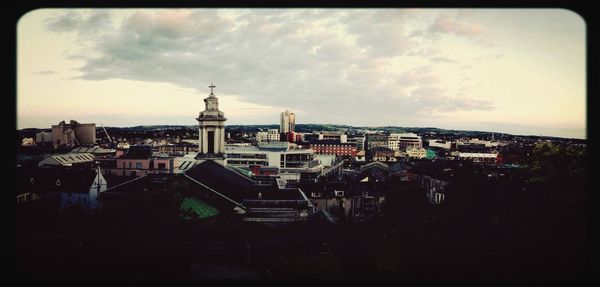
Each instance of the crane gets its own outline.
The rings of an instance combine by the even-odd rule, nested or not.
[[[106,135],[108,140],[109,140],[109,144],[113,144],[113,141],[109,135],[107,131],[103,125],[102,123],[101,126],[104,131]]]

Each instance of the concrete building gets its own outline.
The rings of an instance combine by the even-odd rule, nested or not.
[[[383,134],[369,134],[366,136],[367,144],[366,142],[367,148],[367,150],[370,151],[376,148],[383,147],[387,148],[388,146],[388,136]]]
[[[287,142],[271,142],[249,147],[234,147],[226,149],[227,165],[231,166],[248,168],[253,165],[275,167],[279,169],[279,173],[300,173],[302,181],[314,181],[321,173],[323,169],[323,164],[314,157],[315,152],[310,149],[298,149],[295,144],[291,144]]]
[[[218,98],[214,95],[213,90],[215,86],[211,84],[209,87],[211,91],[210,95],[204,99],[205,105],[205,110],[199,113],[199,117],[195,119],[199,122],[199,151],[196,157],[199,163],[206,160],[214,160],[221,164],[226,164],[224,155],[225,149],[225,131],[224,126],[226,119],[223,112],[218,109]]]
[[[268,129],[267,132],[267,139],[269,142],[276,141],[280,141],[280,134],[278,130],[276,129]]]
[[[389,135],[387,139],[388,144],[388,148],[395,151],[398,150],[400,150],[399,146],[401,134],[395,133],[393,133]]]
[[[285,111],[281,113],[280,128],[279,132],[283,133],[294,132],[295,130],[295,113],[285,110]]]
[[[347,138],[347,142],[355,145],[357,149],[357,151],[360,151],[365,150],[365,140],[366,142],[365,136],[353,136],[355,137],[351,137]]]
[[[36,137],[35,140],[37,144],[46,143],[51,143],[52,141],[52,132],[47,132],[44,131],[36,133]]]
[[[401,134],[397,134],[398,140],[398,149],[403,150],[404,150],[409,147],[415,147],[422,148],[422,141],[421,137],[416,134],[412,133],[403,133]]]
[[[62,121],[57,125],[52,125],[52,141],[55,147],[63,145],[72,146],[76,144],[79,145],[94,145],[96,142],[96,127],[94,123],[83,124],[76,122],[78,121],[71,120],[68,124]]]
[[[320,139],[325,140],[331,140],[338,141],[341,143],[346,143],[347,141],[347,136],[344,132],[330,131],[323,131],[319,133],[323,136],[320,137]]]
[[[429,142],[429,147],[436,147],[446,149],[451,149],[451,141],[440,140],[434,139],[430,139]]]

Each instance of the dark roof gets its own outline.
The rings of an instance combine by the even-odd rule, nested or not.
[[[312,144],[323,144],[340,145],[344,145],[355,146],[354,144],[350,143],[341,143],[340,140],[329,139],[327,140],[309,140],[309,143]]]
[[[18,173],[18,186],[24,190],[31,191],[39,193],[58,192],[88,193],[97,175],[96,170],[85,168],[74,168],[70,169],[60,168],[38,168],[32,172],[22,173]]]
[[[422,162],[411,169],[411,172],[417,174],[422,175],[426,175],[436,179],[443,180],[448,182],[451,180],[452,176],[451,172],[445,172],[444,169],[450,168],[443,165],[428,162]]]
[[[151,158],[152,154],[152,147],[150,146],[130,146],[128,153],[120,157],[120,158],[125,159],[146,159]]]
[[[246,177],[231,169],[225,167],[213,161],[208,160],[184,172],[185,175],[215,190],[221,194],[229,198],[239,202],[244,196],[244,192],[253,189],[254,181]]]
[[[389,173],[391,174],[411,169],[413,167],[410,163],[406,162],[396,162],[394,163],[388,164],[389,168]]]

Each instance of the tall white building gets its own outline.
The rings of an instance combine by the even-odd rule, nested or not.
[[[225,140],[224,124],[226,120],[223,112],[218,109],[218,99],[214,94],[212,89],[216,87],[212,83],[209,87],[211,90],[210,96],[204,99],[205,105],[205,110],[199,113],[199,115],[197,119],[199,123],[199,151],[196,160],[200,161],[209,160],[213,160],[222,164],[226,163],[224,155],[225,149]]]
[[[294,132],[295,128],[295,113],[294,113],[287,110],[281,113],[280,129],[280,132],[285,133],[290,132]]]

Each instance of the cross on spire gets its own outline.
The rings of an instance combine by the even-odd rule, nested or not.
[[[217,87],[213,85],[215,84],[210,83],[212,84],[209,86],[208,86],[211,90],[211,95],[215,95],[213,93],[213,88]]]

